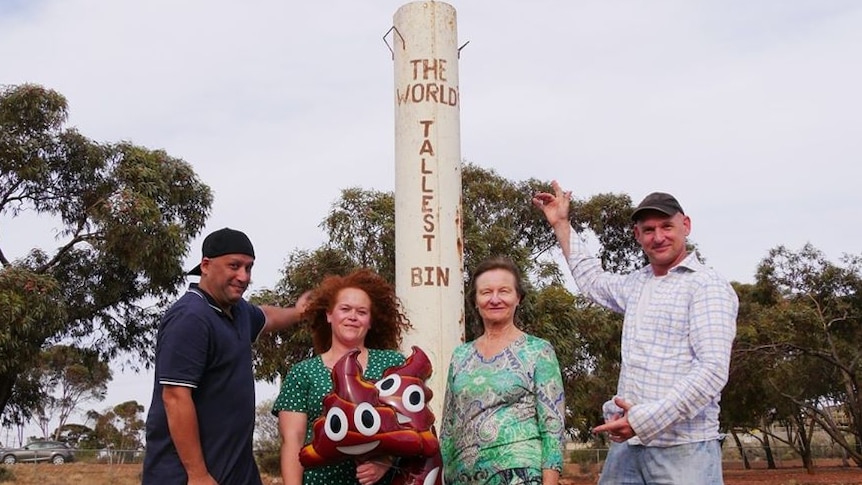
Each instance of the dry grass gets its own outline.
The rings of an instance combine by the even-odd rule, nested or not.
[[[2,467],[12,474],[12,480],[5,483],[20,485],[61,485],[76,484],[99,485],[139,485],[141,481],[140,474],[141,464],[123,465],[117,465],[82,463],[69,463],[63,465],[41,464],[19,464]]]
[[[18,464],[10,466],[0,465],[0,477],[4,477],[3,468],[12,474],[12,479],[4,482],[0,479],[3,485],[66,485],[74,484],[93,485],[139,485],[141,481],[141,464],[127,464],[70,463],[62,465],[40,464]],[[264,475],[263,485],[274,485],[282,483],[280,477],[276,478]]]
[[[97,485],[140,485],[141,464],[119,465],[84,463],[72,463],[58,466],[47,464],[22,464],[0,467],[12,473],[13,479],[2,484],[14,485],[63,485],[74,484]],[[862,485],[862,469],[853,467],[826,466],[817,468],[814,475],[810,475],[800,468],[790,468],[775,470],[756,469],[756,470],[725,469],[725,482],[729,485],[812,485],[816,484],[845,485]],[[582,470],[573,466],[568,466],[561,483],[567,485],[590,485],[595,484],[596,473],[592,470]],[[264,476],[264,485],[275,485],[281,482],[279,478]]]

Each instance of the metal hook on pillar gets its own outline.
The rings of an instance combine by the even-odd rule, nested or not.
[[[460,59],[460,54],[462,49],[467,46],[470,42],[471,41],[467,41],[459,47],[458,48],[457,50],[458,54],[458,59]]]
[[[384,43],[386,44],[390,51],[393,61],[394,59],[394,51],[392,47],[387,40],[387,36],[394,31],[401,40],[402,44],[402,49],[406,49],[406,44],[403,37],[395,26],[392,26],[383,36]]]

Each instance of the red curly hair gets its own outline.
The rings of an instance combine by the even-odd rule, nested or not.
[[[371,299],[371,324],[364,342],[367,348],[398,350],[402,341],[402,332],[412,327],[402,311],[400,301],[396,295],[394,287],[383,278],[369,269],[359,269],[345,276],[333,275],[326,277],[312,293],[309,304],[304,313],[305,319],[310,321],[310,327],[315,354],[325,353],[331,346],[332,342],[331,324],[327,321],[326,313],[333,311],[339,291],[346,288],[355,288],[364,291]]]

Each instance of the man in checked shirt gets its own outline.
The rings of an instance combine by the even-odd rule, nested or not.
[[[675,198],[669,194],[656,192],[649,195],[639,204],[632,215],[634,236],[645,252],[650,265],[626,275],[604,272],[598,259],[592,256],[571,226],[568,217],[571,192],[564,191],[555,180],[552,184],[554,193],[537,193],[532,203],[542,210],[553,229],[575,281],[582,292],[595,302],[624,315],[622,338],[622,359],[617,394],[604,405],[605,423],[593,429],[595,433],[608,432],[612,444],[600,477],[599,484],[723,484],[718,414],[721,391],[727,381],[732,341],[735,337],[738,299],[730,284],[714,270],[705,266],[686,250],[686,239],[691,229],[691,221]]]

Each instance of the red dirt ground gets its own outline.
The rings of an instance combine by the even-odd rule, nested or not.
[[[724,480],[726,485],[862,485],[862,468],[841,466],[840,460],[821,460],[816,463],[814,474],[809,474],[800,464],[782,463],[782,468],[770,470],[765,468],[765,463],[753,463],[753,469],[748,470],[742,469],[742,463],[725,463],[724,470]],[[592,485],[596,484],[598,474],[592,469],[585,474],[579,465],[567,465],[560,485]]]

